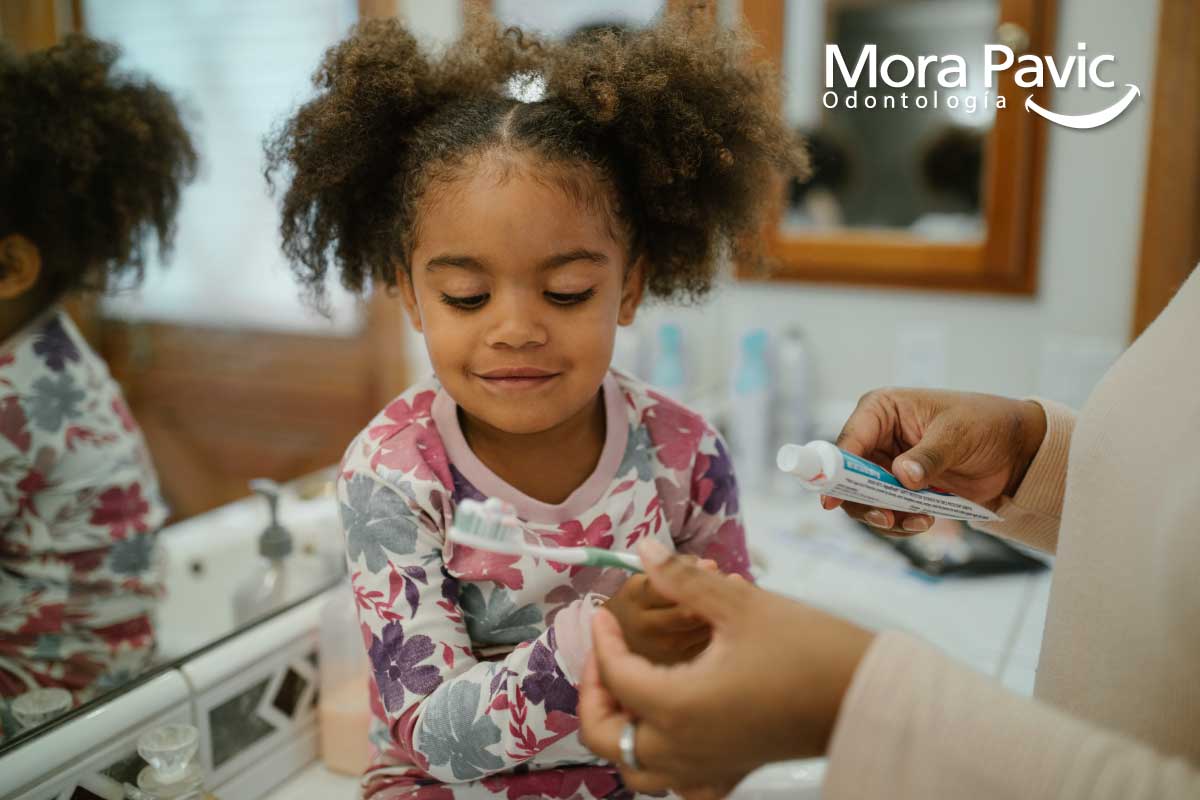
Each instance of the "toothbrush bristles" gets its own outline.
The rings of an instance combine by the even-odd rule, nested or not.
[[[486,503],[468,500],[460,502],[454,524],[464,533],[500,541],[507,540],[510,535],[510,531],[518,527],[518,523],[509,506],[495,498],[490,498]]]

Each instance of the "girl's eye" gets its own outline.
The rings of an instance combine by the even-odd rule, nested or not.
[[[544,295],[553,303],[566,306],[578,304],[587,300],[593,296],[595,292],[595,288],[590,288],[584,291],[576,293],[567,293],[545,292]]]
[[[442,302],[451,307],[462,310],[474,310],[480,308],[490,298],[488,293],[462,297],[442,293],[441,298]]]

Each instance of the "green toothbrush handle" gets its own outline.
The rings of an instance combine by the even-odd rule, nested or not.
[[[585,551],[586,555],[585,565],[603,567],[615,567],[638,573],[644,572],[644,568],[639,557],[630,553],[614,552],[597,548],[587,547],[581,549]]]

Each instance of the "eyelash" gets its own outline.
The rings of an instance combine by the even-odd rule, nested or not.
[[[458,297],[443,293],[441,295],[441,301],[452,308],[469,311],[478,309],[485,303],[490,295],[482,294],[465,297]]]
[[[590,288],[584,291],[576,293],[561,293],[545,292],[544,295],[553,303],[564,306],[569,306],[581,303],[591,298],[595,292],[595,288]]]
[[[462,297],[441,293],[441,301],[452,308],[465,311],[472,311],[481,308],[489,298],[489,294],[482,294]],[[571,306],[579,304],[591,298],[595,292],[595,288],[590,288],[582,292],[574,293],[564,293],[544,292],[544,296],[553,303],[560,306]]]

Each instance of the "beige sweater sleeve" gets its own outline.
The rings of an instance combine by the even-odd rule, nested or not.
[[[861,664],[847,694],[832,741],[823,798],[827,800],[961,800],[1177,800],[1200,798],[1200,769],[1186,760],[1164,756],[1130,739],[1083,722],[1043,704],[1012,694],[992,681],[956,663],[928,645],[901,633],[880,634]]]
[[[979,529],[1007,538],[1019,541],[1041,550],[1052,553],[1056,550],[1065,489],[1070,441],[1074,428],[1076,414],[1069,408],[1053,401],[1034,399],[1044,409],[1047,420],[1047,431],[1039,449],[1014,497],[1004,497],[996,513],[1003,518],[1002,522],[976,525]]]

